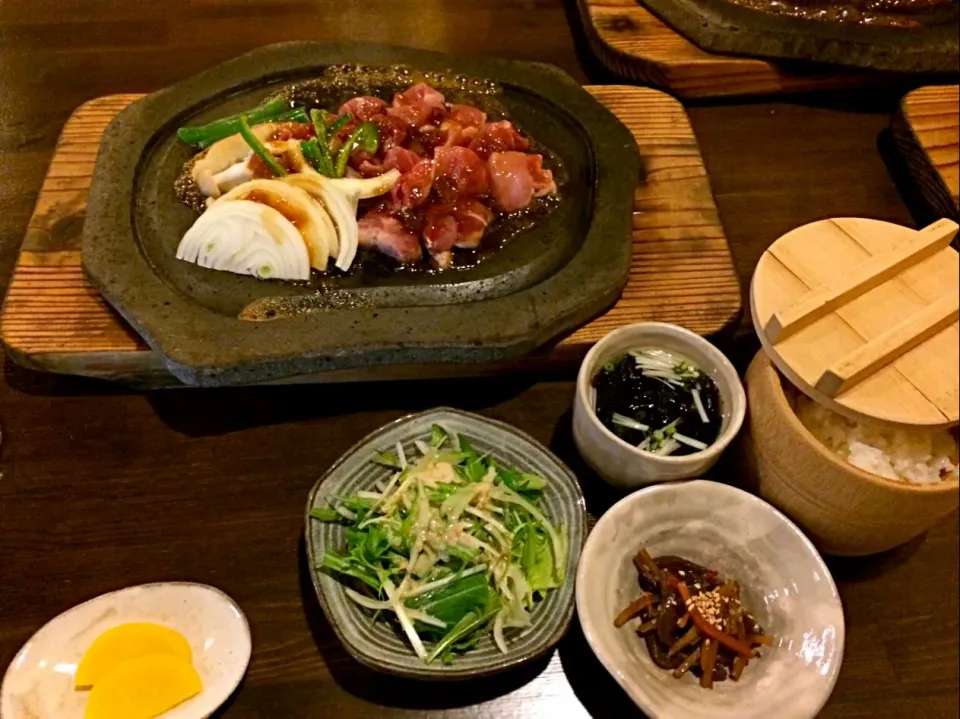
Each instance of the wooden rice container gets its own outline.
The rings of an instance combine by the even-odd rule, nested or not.
[[[807,430],[796,415],[792,396],[788,399],[781,376],[765,352],[759,351],[746,373],[747,417],[738,447],[752,490],[796,521],[823,553],[835,555],[866,555],[891,549],[920,535],[945,516],[956,510],[960,501],[960,483],[953,479],[934,484],[918,484],[886,479],[860,470],[833,453]]]
[[[751,312],[763,349],[753,361],[746,376],[748,411],[740,449],[756,493],[795,519],[821,549],[828,554],[861,555],[884,551],[913,539],[959,506],[960,486],[955,478],[930,485],[891,480],[860,470],[822,444],[801,422],[795,412],[795,399],[801,392],[828,409],[856,420],[866,419],[937,431],[956,425],[960,414],[960,256],[948,245],[959,227],[944,219],[919,231],[875,220],[839,218],[811,223],[787,233],[770,246],[758,263],[751,286]]]

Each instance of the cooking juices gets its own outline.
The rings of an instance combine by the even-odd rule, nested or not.
[[[624,441],[652,454],[678,456],[691,454],[704,450],[717,440],[721,429],[721,403],[717,386],[711,377],[687,358],[658,348],[644,348],[630,351],[617,360],[606,363],[592,381],[596,391],[595,411],[601,423]]]

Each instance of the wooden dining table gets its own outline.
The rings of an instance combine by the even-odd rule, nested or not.
[[[592,654],[576,621],[554,652],[522,668],[484,680],[427,684],[378,674],[357,663],[340,645],[315,598],[304,556],[303,520],[306,495],[318,477],[348,448],[377,427],[410,412],[448,404],[512,423],[549,446],[577,472],[594,519],[618,497],[578,459],[570,431],[573,373],[358,384],[138,391],[107,382],[31,372],[6,360],[0,388],[0,666],[5,667],[34,631],[62,611],[102,593],[147,581],[182,580],[216,585],[236,600],[252,625],[253,655],[244,681],[222,710],[225,717],[447,717],[632,717],[640,713]],[[5,287],[61,127],[74,108],[97,95],[151,92],[257,46],[284,40],[357,40],[554,63],[583,83],[611,82],[586,54],[572,4],[558,0],[363,0],[154,0],[5,0],[0,5],[0,283]],[[687,105],[744,289],[761,251],[790,228],[827,216],[864,216],[915,226],[918,221],[902,199],[886,133],[908,81],[862,91],[700,102]],[[958,564],[958,520],[955,512],[909,545],[872,558],[827,558],[846,611],[846,643],[839,681],[821,716],[828,718],[956,717],[958,712]],[[746,313],[738,332],[717,340],[743,370],[758,347]],[[736,468],[722,463],[718,478],[736,483]]]

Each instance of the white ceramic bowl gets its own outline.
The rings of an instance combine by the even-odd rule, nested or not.
[[[743,491],[714,482],[699,480],[646,488],[625,497],[604,514],[588,538],[578,567],[576,593],[578,615],[586,637],[595,654],[640,708],[652,718],[722,719],[803,718],[815,717],[831,694],[840,669],[844,644],[843,610],[832,577],[817,551],[796,526],[765,502]],[[776,642],[747,667],[739,682],[718,682],[713,690],[704,690],[691,674],[678,681],[651,661],[643,640],[634,633],[636,619],[618,630],[612,625],[615,617],[640,591],[632,558],[644,546],[655,556],[678,555],[714,569],[741,583],[745,606]]]
[[[39,717],[55,717],[59,719],[79,719],[83,717],[89,692],[74,690],[75,669],[87,648],[104,631],[127,622],[154,622],[180,632],[191,646],[194,666],[201,678],[203,689],[199,694],[163,714],[164,719],[205,719],[226,701],[239,684],[246,670],[251,654],[251,636],[246,617],[232,599],[214,587],[184,582],[164,582],[135,586],[102,595],[70,609],[51,620],[32,636],[14,658],[6,672],[0,692],[0,715],[5,719],[35,719]]]
[[[714,465],[741,428],[746,410],[745,393],[736,370],[727,358],[707,340],[684,328],[670,324],[650,322],[630,325],[614,331],[604,337],[590,350],[580,366],[573,411],[573,436],[579,452],[590,466],[609,482],[623,489],[633,489],[655,482],[699,477]],[[683,456],[659,456],[640,450],[621,439],[600,423],[595,412],[595,391],[591,382],[605,363],[622,357],[628,350],[654,347],[677,353],[693,361],[715,381],[721,398],[722,427],[716,442],[703,451]]]

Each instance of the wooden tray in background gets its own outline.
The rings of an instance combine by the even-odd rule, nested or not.
[[[908,93],[901,103],[900,109],[892,124],[897,147],[904,160],[905,167],[930,212],[937,217],[947,217],[960,222],[960,85],[923,87]]]
[[[790,66],[753,58],[716,54],[704,51],[665,24],[641,5],[640,0],[576,0],[590,49],[605,68],[627,79],[665,89],[682,98],[722,97],[804,92],[876,85],[885,77],[879,73],[847,71],[801,70],[800,65]]]
[[[674,98],[654,90],[621,86],[598,86],[587,88],[634,133],[641,152],[646,179],[637,186],[633,227],[634,244],[630,277],[619,301],[607,312],[555,344],[514,362],[494,366],[448,365],[382,367],[331,372],[287,381],[340,381],[464,376],[575,365],[598,339],[618,326],[651,319],[680,324],[704,335],[715,335],[738,321],[741,309],[740,287],[697,143],[682,106]],[[0,320],[0,335],[12,360],[31,369],[109,379],[146,387],[180,385],[156,355],[84,279],[81,263],[80,240],[87,193],[101,135],[113,116],[140,95],[116,95],[95,99],[81,106],[66,123],[41,192],[16,264]]]

